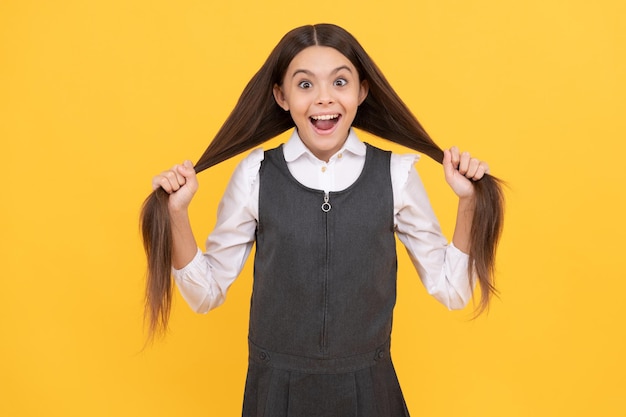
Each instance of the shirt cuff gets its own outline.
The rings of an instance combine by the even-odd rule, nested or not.
[[[463,267],[467,268],[467,266],[469,259],[469,255],[465,253],[456,247],[453,242],[449,242],[449,247],[446,253],[447,260],[448,260],[450,265],[456,269],[458,267]]]
[[[186,265],[180,269],[175,269],[177,268],[172,267],[172,273],[176,279],[182,279],[183,276],[188,275],[194,276],[192,271],[200,271],[202,268],[202,259],[203,253],[200,248],[197,248],[197,251],[193,259]]]
[[[448,270],[449,276],[456,277],[460,280],[454,284],[460,288],[462,288],[469,285],[468,290],[469,290],[468,299],[471,295],[472,289],[474,286],[475,281],[474,277],[468,277],[467,273],[469,262],[469,255],[460,250],[451,242],[450,243],[446,252],[446,263]]]

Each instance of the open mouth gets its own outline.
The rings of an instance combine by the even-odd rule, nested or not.
[[[340,114],[330,114],[326,115],[311,116],[310,118],[311,122],[316,129],[320,131],[327,131],[333,129],[338,122],[340,118]]]

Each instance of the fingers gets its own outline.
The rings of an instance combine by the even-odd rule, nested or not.
[[[476,181],[477,180],[481,179],[484,175],[489,173],[489,169],[488,165],[484,162],[482,161],[478,161],[478,164],[475,171],[474,171],[472,176],[470,177],[466,174],[466,177],[471,178],[471,179]],[[469,175],[473,172],[469,171],[468,173]]]
[[[188,182],[190,178],[195,178],[195,172],[191,161],[186,161],[181,164],[174,165],[172,168],[159,174],[152,179],[152,188],[155,190],[160,187],[170,194],[176,192]]]
[[[484,175],[489,173],[489,168],[487,163],[471,156],[469,152],[460,152],[456,146],[453,146],[449,151],[444,151],[444,169],[446,169],[446,152],[449,154],[449,167],[456,169],[460,174],[467,178],[475,181],[481,179]]]
[[[163,172],[153,178],[152,183],[153,191],[160,187],[170,194],[176,191],[185,184],[186,180],[185,177],[178,172],[178,165],[175,165],[169,170]]]
[[[452,153],[452,149],[448,149],[444,150],[444,155],[443,164],[445,177],[449,179],[453,177],[455,173],[458,162],[457,163],[457,165],[455,165],[453,161],[454,158]]]
[[[451,160],[452,166],[456,169],[458,169],[460,161],[460,154],[459,150],[456,146],[452,146],[449,150],[451,156]]]

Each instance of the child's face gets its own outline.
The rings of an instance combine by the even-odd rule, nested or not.
[[[361,82],[356,69],[346,57],[335,49],[330,47],[312,46],[303,50],[293,58],[286,72],[281,86],[274,86],[274,96],[278,104],[284,109],[289,111],[303,142],[317,158],[326,161],[342,147],[347,137],[358,107],[367,96],[368,89],[367,82]]]

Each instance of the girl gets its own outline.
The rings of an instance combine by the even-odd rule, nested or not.
[[[426,290],[450,309],[463,308],[470,300],[475,281],[479,281],[482,294],[479,311],[485,308],[494,289],[492,281],[495,250],[502,222],[502,193],[496,180],[488,175],[487,165],[454,147],[443,152],[434,144],[357,41],[344,30],[331,24],[300,27],[286,34],[245,89],[237,105],[195,168],[188,160],[153,178],[154,193],[147,199],[142,216],[145,246],[149,262],[146,311],[152,334],[167,327],[172,287],[170,270],[184,298],[196,312],[206,312],[220,305],[256,241],[255,269],[249,328],[249,364],[243,404],[243,416],[409,416],[389,354],[392,315],[396,294],[396,262],[395,233],[407,249]],[[236,169],[221,202],[216,227],[207,240],[206,254],[197,248],[186,211],[198,187],[196,173],[296,126],[288,143],[270,151],[254,150]],[[443,164],[445,179],[459,198],[457,221],[451,244],[444,238],[414,167],[416,156],[391,154],[359,141],[353,126],[425,153]]]

